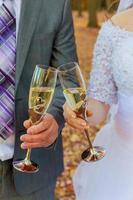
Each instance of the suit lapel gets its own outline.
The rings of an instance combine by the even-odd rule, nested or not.
[[[32,37],[35,29],[39,13],[41,6],[41,1],[37,0],[22,0],[21,8],[21,12],[20,19],[18,36],[17,43],[17,49],[16,66],[16,91],[17,89],[21,75],[25,62],[26,58],[29,48]]]

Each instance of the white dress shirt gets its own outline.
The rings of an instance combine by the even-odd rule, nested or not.
[[[12,158],[14,154],[14,147],[15,135],[10,136],[7,140],[2,140],[4,139],[0,138],[0,160],[4,161]],[[13,6],[13,11],[16,16],[16,35],[18,34],[19,24],[20,17],[21,7],[21,0],[0,0],[0,7],[2,4],[3,3],[7,4],[6,3],[10,6],[10,5]]]

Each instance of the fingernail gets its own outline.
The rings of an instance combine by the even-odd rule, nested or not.
[[[87,124],[84,122],[81,123],[82,126],[86,126]]]
[[[31,134],[31,130],[28,129],[27,132],[27,134]]]
[[[21,142],[24,138],[24,136],[21,136],[20,138]]]
[[[26,147],[25,143],[22,143],[21,146],[22,149],[26,149]]]
[[[75,119],[77,117],[75,115],[71,115],[73,116],[71,117]]]
[[[87,125],[86,128],[87,129],[89,129],[91,127]]]

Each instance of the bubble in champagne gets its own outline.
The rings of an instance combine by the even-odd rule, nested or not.
[[[37,97],[36,100],[36,105],[41,104],[42,104],[42,98],[41,97]]]

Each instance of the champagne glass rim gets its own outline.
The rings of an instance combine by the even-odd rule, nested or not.
[[[70,62],[63,64],[58,67],[58,72],[60,73],[69,72],[67,71],[72,71],[74,68],[79,67],[79,64],[76,62]],[[71,65],[69,64],[75,64],[75,66],[74,66],[69,69],[60,70],[63,66],[67,65]]]
[[[56,72],[58,70],[56,68],[43,64],[36,64],[36,67],[41,68],[45,70],[48,70]],[[44,69],[46,68],[43,68],[43,66],[48,68]]]

